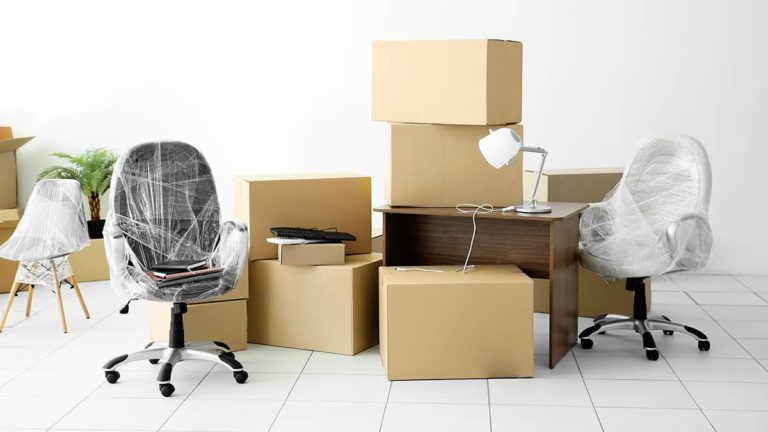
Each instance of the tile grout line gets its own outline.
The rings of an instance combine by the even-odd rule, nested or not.
[[[572,355],[580,376],[585,389],[587,393],[594,412],[597,419],[600,427],[603,432],[605,431],[602,421],[593,400],[582,371],[577,358],[575,354],[571,350],[571,355]]]
[[[389,381],[389,385],[388,392],[384,407],[382,414],[379,428],[379,432],[381,432],[383,428],[384,421],[391,393],[391,390],[393,383],[392,381]]]
[[[298,374],[292,386],[274,417],[267,431],[271,431],[276,421],[294,389],[298,381],[301,377],[308,364],[312,357],[315,353],[315,351],[312,351],[305,362],[302,368]]]
[[[184,398],[178,405],[166,418],[156,430],[156,432],[159,432],[176,413],[183,405],[189,398],[193,393],[212,372],[216,365],[217,364],[212,364],[210,369],[206,372],[202,379],[190,390]]]
[[[493,432],[492,412],[491,407],[490,386],[490,379],[486,379],[486,384],[488,403],[489,424],[489,428],[490,432]],[[534,362],[535,360],[535,355],[534,357]]]
[[[685,383],[680,377],[668,361],[666,356],[660,351],[661,357],[675,376],[677,378],[677,382],[681,384],[691,399],[694,403],[698,410],[704,417],[711,426],[713,431],[717,430],[706,415],[696,399],[690,392]]]

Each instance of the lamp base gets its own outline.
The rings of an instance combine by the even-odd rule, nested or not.
[[[530,213],[534,214],[545,213],[549,213],[552,211],[552,207],[539,205],[532,206],[529,204],[527,204],[523,206],[516,206],[514,211],[521,213]]]

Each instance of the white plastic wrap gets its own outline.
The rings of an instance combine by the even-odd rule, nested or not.
[[[674,271],[701,268],[707,263],[712,243],[712,233],[708,223],[708,212],[711,190],[711,170],[706,151],[699,141],[689,136],[680,135],[668,137],[651,138],[644,141],[626,169],[620,182],[605,198],[604,202],[591,205],[582,215],[580,225],[580,258],[584,266],[608,279],[652,276]]]
[[[56,267],[58,280],[62,280],[72,275],[66,256],[89,245],[83,200],[79,183],[74,180],[41,180],[35,185],[22,218],[12,235],[0,248],[0,258],[21,262],[15,279],[23,283],[52,285],[51,260]]]
[[[113,289],[119,294],[127,297],[160,301],[194,301],[225,294],[235,286],[247,259],[248,235],[245,225],[238,222],[221,222],[218,198],[210,168],[202,154],[192,146],[179,142],[160,142],[143,144],[132,148],[119,159],[115,166],[110,190],[111,206],[104,230],[105,246]],[[146,273],[153,265],[169,260],[210,260],[211,267],[224,267],[221,277],[160,288]]]

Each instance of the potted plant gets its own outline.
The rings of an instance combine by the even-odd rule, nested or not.
[[[102,238],[102,232],[105,221],[100,218],[101,197],[105,194],[110,187],[112,173],[114,165],[118,158],[117,154],[104,148],[87,149],[83,154],[74,156],[63,153],[54,153],[50,155],[66,160],[71,163],[71,166],[52,166],[45,169],[39,174],[38,179],[70,179],[77,180],[80,184],[82,193],[87,197],[91,215],[91,219],[88,223],[89,238],[94,239]]]

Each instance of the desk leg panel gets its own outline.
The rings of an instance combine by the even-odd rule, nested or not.
[[[551,254],[550,265],[550,318],[549,365],[551,369],[571,350],[577,339],[578,323],[578,234],[579,217],[575,216],[551,224],[550,233]]]

